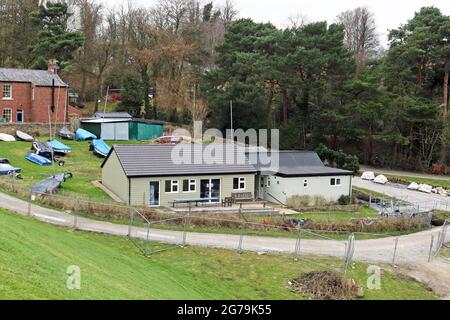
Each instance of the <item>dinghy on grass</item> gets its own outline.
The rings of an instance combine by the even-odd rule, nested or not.
[[[34,140],[34,138],[26,133],[18,130],[17,132],[16,130],[16,136],[19,140],[27,142],[33,142]]]
[[[58,136],[64,139],[69,140],[75,140],[76,136],[76,135],[65,126],[59,131],[58,132]]]
[[[65,161],[61,160],[60,157],[54,153],[58,153],[47,143],[42,142],[38,141],[34,141],[32,145],[32,149],[35,150],[36,155],[38,155],[45,158],[51,162],[52,160],[56,162],[59,166],[63,166],[65,165]],[[57,154],[61,154],[65,155],[65,153],[59,153]]]
[[[26,158],[27,160],[38,165],[43,166],[51,166],[52,164],[52,162],[48,159],[42,156],[32,153],[31,153],[26,156]]]
[[[14,174],[16,178],[20,178],[19,172],[20,174],[21,170],[20,168],[16,168],[11,165],[8,159],[0,159],[0,175],[10,175]]]
[[[81,128],[76,131],[76,140],[79,141],[84,141],[97,139],[97,136]]]
[[[17,140],[11,135],[6,134],[2,133],[0,133],[0,141],[7,142],[13,142]]]
[[[73,149],[67,146],[55,139],[50,141],[49,140],[48,144],[53,150],[54,152],[59,153],[66,154],[71,152],[72,150]]]
[[[62,173],[62,174],[55,175],[48,178],[38,183],[32,187],[31,192],[31,193],[44,195],[42,194],[51,194],[56,192],[58,188],[60,188],[63,182],[64,182],[68,179],[72,178],[74,176],[70,173],[66,174]]]
[[[104,157],[106,158],[110,152],[111,148],[111,147],[106,144],[103,139],[99,139],[101,140],[93,140],[91,145],[91,149],[94,153],[96,155],[100,157]]]

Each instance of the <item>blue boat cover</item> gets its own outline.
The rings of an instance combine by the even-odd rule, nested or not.
[[[84,141],[92,139],[97,139],[96,135],[93,134],[83,129],[79,128],[76,132],[76,140],[80,141]]]
[[[52,147],[55,152],[59,152],[66,153],[73,151],[71,150],[73,149],[67,146],[55,139],[56,140],[49,141],[48,144],[51,148]]]
[[[52,165],[52,162],[48,159],[39,155],[32,153],[31,153],[26,156],[26,159],[32,162],[41,166],[48,166]]]
[[[111,148],[111,147],[106,144],[103,139],[99,139],[101,140],[93,140],[92,144],[94,148],[94,152],[99,155],[105,157],[107,157],[110,152]]]

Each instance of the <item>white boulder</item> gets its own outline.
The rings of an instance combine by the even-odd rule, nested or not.
[[[419,187],[418,191],[425,193],[431,194],[432,193],[433,187],[429,185],[425,184],[421,184]]]
[[[363,180],[367,180],[372,181],[375,179],[375,175],[374,172],[364,172],[361,177]]]
[[[420,185],[414,182],[412,183],[408,186],[408,190],[418,191],[417,190],[419,189]]]
[[[380,175],[378,176],[372,181],[378,184],[383,184],[383,185],[388,183],[389,181],[386,176],[382,175]]]

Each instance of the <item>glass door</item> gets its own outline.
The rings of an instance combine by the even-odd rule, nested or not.
[[[158,181],[153,181],[155,182],[150,182],[150,196],[149,198],[150,202],[150,206],[160,206],[160,182]]]
[[[221,194],[221,180],[219,179],[206,179],[200,181],[200,197],[203,199],[210,199],[209,203],[210,202],[213,203],[220,202]]]

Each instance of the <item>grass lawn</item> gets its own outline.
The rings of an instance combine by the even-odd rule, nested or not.
[[[293,218],[300,219],[320,221],[333,221],[337,223],[347,223],[350,219],[369,218],[378,218],[381,216],[376,211],[367,207],[363,207],[360,211],[352,212],[341,211],[329,212],[309,212],[302,214],[294,216]]]
[[[448,259],[450,259],[450,248],[444,247],[443,247],[440,252],[440,255],[445,258]]]
[[[109,101],[106,105],[106,109],[105,106],[105,101],[101,101],[98,106],[98,111],[101,112],[116,112],[117,110],[118,104],[117,102]],[[83,115],[90,117],[94,114],[95,108],[95,101],[91,102],[88,102],[85,107],[85,108],[82,109]]]
[[[22,185],[28,189],[34,184],[42,180],[55,173],[68,172],[72,172],[75,176],[62,185],[64,192],[77,194],[96,201],[111,201],[110,197],[100,189],[94,186],[92,182],[96,180],[101,180],[101,166],[103,159],[96,157],[89,150],[89,142],[66,141],[60,140],[62,142],[73,149],[73,150],[65,160],[67,164],[63,167],[42,167],[30,162],[24,158],[31,150],[31,143],[27,142],[12,142],[10,143],[0,142],[0,158],[8,158],[14,167],[22,168],[23,181],[17,181],[17,185]],[[148,142],[111,142],[115,144],[150,143]],[[48,139],[41,138],[42,142]]]
[[[391,180],[394,179],[405,184],[409,184],[413,182],[415,182],[419,184],[427,184],[432,186],[436,188],[439,187],[450,189],[450,180],[433,179],[416,177],[400,176],[389,176],[388,174],[387,178]]]
[[[392,197],[385,195],[385,194],[374,191],[367,189],[354,186],[353,185],[353,190],[364,194],[367,196],[373,195],[372,196],[372,197],[385,198],[383,199],[388,200],[394,199],[396,198]]]
[[[136,247],[124,238],[74,231],[49,225],[27,218],[17,216],[0,210],[0,293],[0,299],[178,299],[182,300],[197,299],[304,299],[305,297],[289,292],[287,282],[301,273],[321,269],[316,264],[341,265],[342,261],[333,259],[309,257],[310,261],[302,261],[295,263],[290,257],[282,255],[261,256],[254,254],[245,254],[241,256],[232,251],[197,248],[176,249],[156,255],[149,259],[141,256]],[[387,272],[382,272],[382,290],[365,290],[365,299],[436,299],[435,295],[415,281]],[[81,269],[81,290],[70,291],[66,288],[67,268],[75,265]],[[348,274],[363,286],[367,280],[367,265],[357,263]]]

